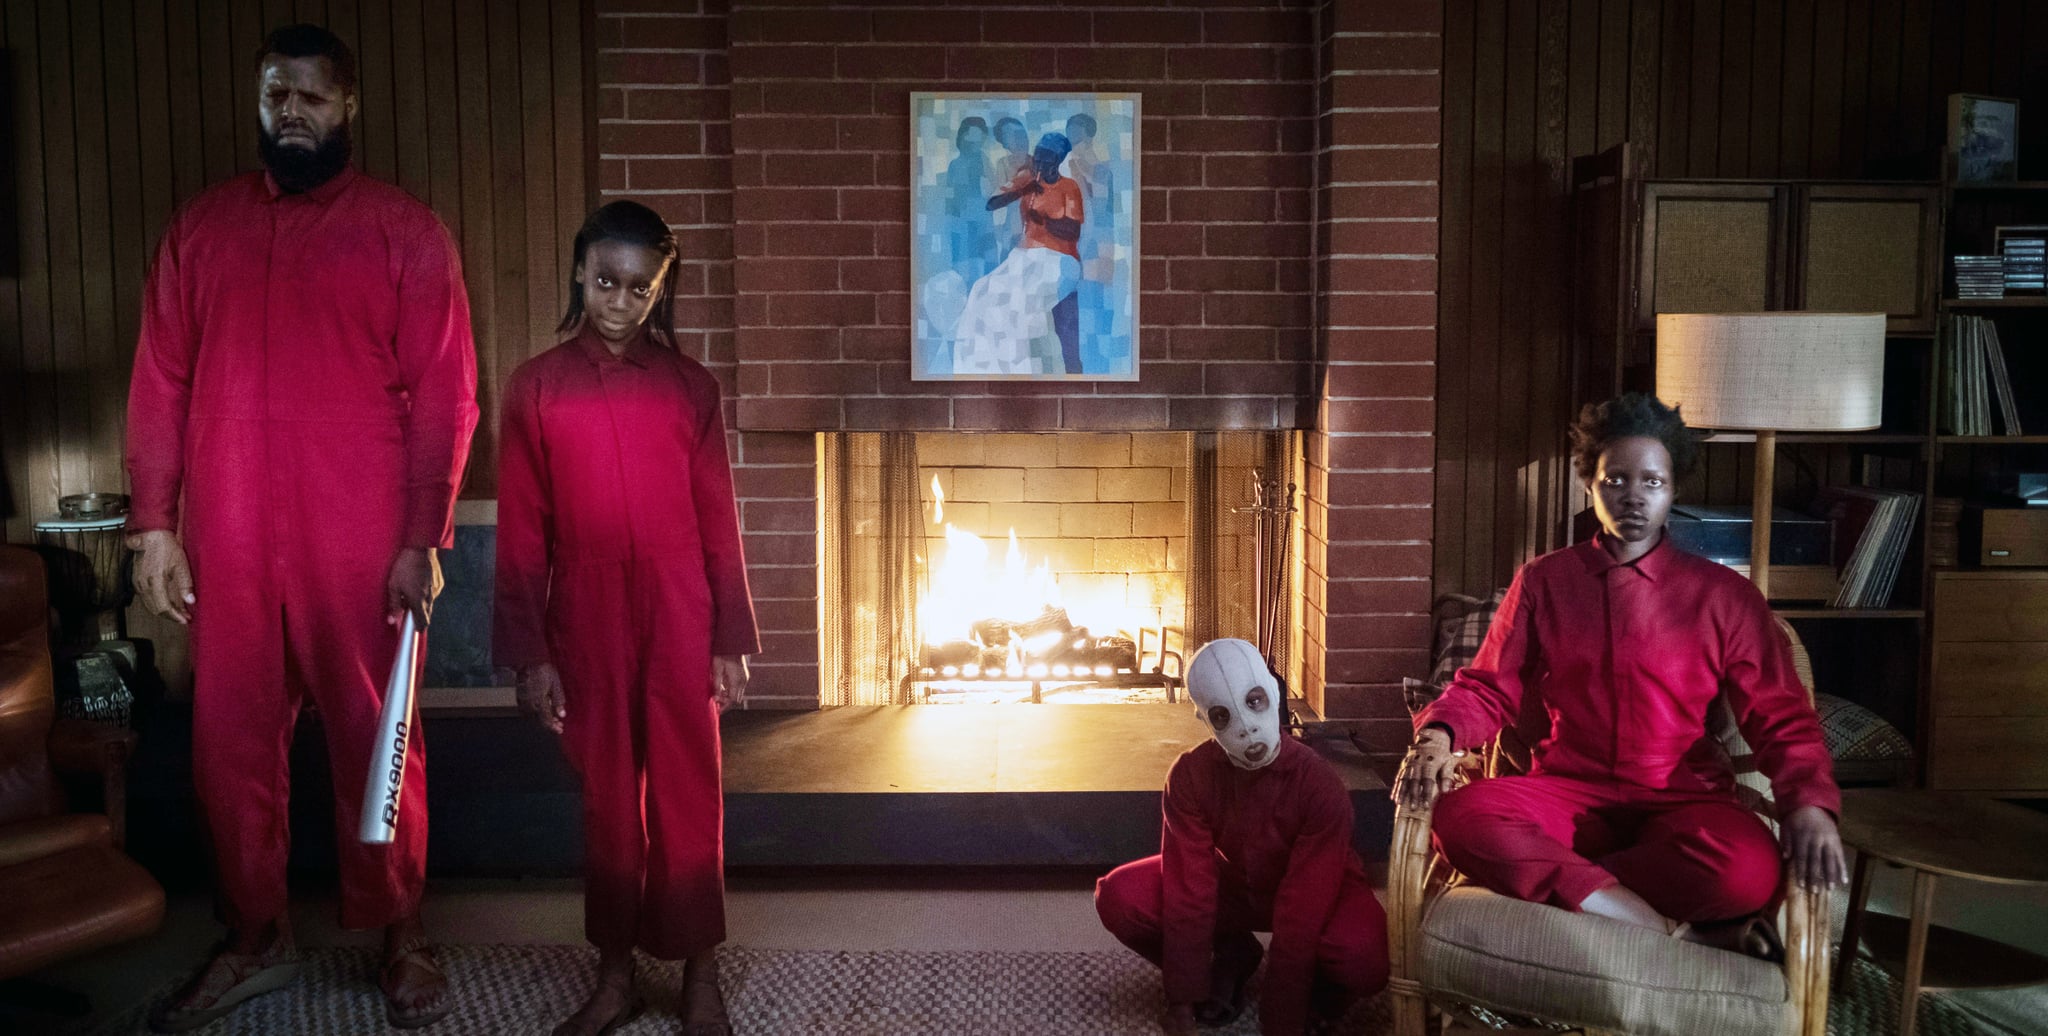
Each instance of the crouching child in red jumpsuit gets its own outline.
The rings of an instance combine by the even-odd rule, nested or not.
[[[1586,408],[1571,430],[1575,463],[1602,527],[1596,537],[1531,561],[1518,572],[1475,660],[1415,722],[1417,734],[1395,789],[1396,800],[1418,807],[1440,792],[1432,829],[1438,849],[1455,869],[1493,892],[1630,922],[1722,948],[1769,952],[1775,941],[1758,917],[1779,889],[1781,855],[1797,879],[1815,888],[1842,882],[1846,875],[1835,819],[1841,802],[1817,716],[1794,669],[1789,646],[1761,593],[1743,575],[1670,545],[1665,528],[1679,480],[1697,458],[1698,445],[1676,410],[1649,396],[1631,395]],[[1484,779],[1451,791],[1458,749],[1478,747],[1523,715],[1549,720],[1528,775]],[[1707,731],[1709,709],[1722,698],[1772,785],[1783,837],[1737,800],[1729,758]]]
[[[746,578],[718,384],[702,365],[680,353],[671,336],[675,237],[658,213],[624,200],[596,210],[575,238],[569,309],[560,327],[569,340],[519,366],[504,396],[494,626],[495,662],[517,670],[520,706],[558,735],[583,784],[587,937],[600,951],[596,987],[583,1007],[553,1031],[558,1036],[605,1034],[637,1015],[644,1003],[633,988],[633,953],[685,960],[683,1032],[700,1036],[730,1033],[712,951],[725,938],[719,714],[745,697],[748,655],[759,649]]]
[[[1386,918],[1352,846],[1353,809],[1347,791],[1331,766],[1304,744],[1282,734],[1284,707],[1277,681],[1253,644],[1222,638],[1203,647],[1188,666],[1187,689],[1214,738],[1180,755],[1167,776],[1160,854],[1120,866],[1098,882],[1095,899],[1099,916],[1116,939],[1162,967],[1165,999],[1164,1029],[1171,1034],[1192,1033],[1197,1025],[1226,1025],[1242,1012],[1245,985],[1265,956],[1267,967],[1259,1010],[1265,1036],[1302,1033],[1313,1009],[1328,1016],[1383,987],[1389,972]],[[1256,931],[1272,932],[1270,953],[1254,935]]]

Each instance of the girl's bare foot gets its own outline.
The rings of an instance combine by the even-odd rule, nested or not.
[[[684,1036],[731,1036],[732,1030],[718,980],[715,950],[706,950],[692,956],[686,961],[683,982],[683,1024],[680,1031]]]
[[[605,1036],[634,1019],[645,1006],[633,993],[633,959],[630,949],[622,952],[601,951],[597,980],[591,995],[577,1011],[553,1030],[552,1036]]]

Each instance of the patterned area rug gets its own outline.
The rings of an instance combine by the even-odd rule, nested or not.
[[[1124,952],[847,952],[770,950],[728,947],[720,951],[720,974],[736,1032],[743,1036],[1130,1036],[1157,1033],[1158,971]],[[441,953],[460,1001],[449,1017],[422,1032],[435,1036],[517,1036],[545,1034],[577,1005],[589,987],[595,957],[584,948],[564,946],[457,946]],[[196,1032],[204,1036],[358,1036],[388,1032],[374,981],[375,952],[367,947],[308,952],[305,979],[291,989],[252,1001],[227,1018]],[[1836,991],[1828,1032],[1841,1036],[1896,1032],[1898,985],[1873,965],[1861,961],[1848,989]],[[641,975],[651,999],[649,1014],[617,1032],[622,1036],[673,1032],[681,965],[642,960]],[[1931,995],[1923,1000],[1919,1030],[1932,1036],[1982,1036],[2010,1031],[1977,1021],[1951,1001]],[[1358,1004],[1332,1032],[1379,1035],[1391,1031],[1386,997]],[[114,1023],[85,1030],[95,1036],[147,1034],[140,1006]],[[1259,1031],[1255,1006],[1229,1028],[1205,1031],[1216,1036],[1254,1036]]]

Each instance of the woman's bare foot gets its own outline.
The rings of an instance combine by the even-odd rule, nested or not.
[[[631,950],[619,951],[602,950],[594,989],[582,1006],[568,1019],[558,1025],[551,1036],[604,1036],[637,1017],[643,1005],[633,991],[633,959]]]
[[[715,950],[704,950],[686,960],[683,980],[682,1033],[686,1036],[730,1036],[732,1030],[718,980]]]

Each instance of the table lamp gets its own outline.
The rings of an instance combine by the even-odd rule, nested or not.
[[[1886,321],[1885,314],[1788,312],[1657,315],[1655,394],[1667,405],[1681,407],[1687,425],[1694,428],[1755,431],[1756,443],[1750,571],[1753,582],[1768,598],[1771,525],[1777,432],[1840,432],[1873,430],[1881,426]]]

